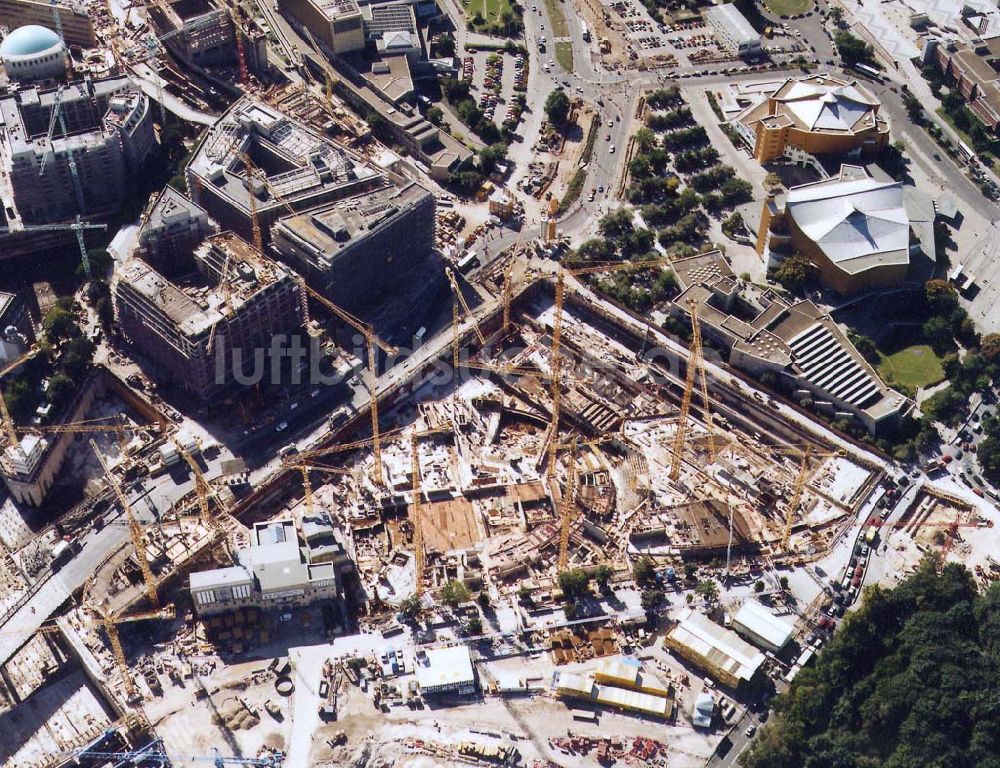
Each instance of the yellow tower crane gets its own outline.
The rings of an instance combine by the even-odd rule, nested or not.
[[[568,550],[573,519],[574,519],[579,479],[577,468],[578,445],[574,442],[571,448],[571,454],[566,487],[561,499],[560,510],[560,535],[558,555],[558,571],[564,571],[568,564],[569,554]]]
[[[459,301],[466,316],[472,321],[475,332],[481,345],[486,345],[486,339],[468,303],[463,294],[455,276],[450,267],[446,267],[445,272],[454,294],[455,298]]]
[[[378,376],[378,365],[377,350],[380,349],[389,356],[398,354],[398,348],[384,341],[375,334],[373,327],[324,297],[312,289],[300,277],[300,283],[302,290],[332,312],[337,317],[363,336],[366,344],[370,381],[369,385],[371,425],[373,440],[373,450],[375,462],[375,478],[378,485],[383,486],[384,482],[382,463],[377,382]],[[308,327],[308,315],[306,315],[306,324]]]
[[[410,520],[412,528],[415,569],[415,594],[418,598],[423,594],[426,565],[426,553],[424,545],[423,526],[421,520],[422,485],[419,455],[419,438],[430,435],[452,431],[453,427],[451,423],[423,431],[414,431],[410,436],[411,462],[411,489],[413,498],[410,510]]]
[[[659,267],[669,267],[672,263],[670,256],[656,259],[595,264],[574,268],[560,267],[557,274],[555,290],[555,314],[553,322],[551,353],[551,383],[552,413],[549,448],[548,475],[551,479],[554,472],[556,450],[554,446],[558,441],[558,429],[561,412],[562,386],[560,353],[565,293],[565,280],[567,275],[576,276],[621,270],[636,270]]]
[[[372,379],[370,386],[370,405],[375,463],[376,481],[380,486],[384,485],[381,457],[381,448],[377,392],[377,347],[390,356],[398,353],[398,349],[380,339],[375,333],[373,327],[337,305],[308,286],[304,278],[299,276],[304,323],[308,331],[310,324],[308,298],[312,297],[328,309],[336,316],[363,336],[366,342],[369,371]],[[262,232],[252,187],[252,178],[260,173],[245,152],[241,158],[247,173],[250,195],[252,225],[255,245],[259,251],[263,252]],[[259,178],[272,197],[286,208],[292,214],[297,213],[289,201],[279,194],[264,174],[260,174]]]
[[[697,304],[693,299],[689,299],[688,304],[692,328],[692,334],[684,388],[673,444],[671,466],[669,476],[672,481],[676,481],[679,477],[684,445],[689,427],[689,416],[695,382],[699,374],[701,378],[701,392],[703,403],[703,412],[709,436],[709,449],[711,460],[715,460],[715,448],[707,386],[704,368],[703,351],[701,330],[697,312]]]
[[[96,614],[99,618],[84,622],[84,626],[104,627],[114,657],[121,673],[126,691],[130,698],[134,697],[137,692],[132,674],[126,658],[117,628],[118,625],[122,624],[154,619],[173,619],[176,615],[175,606],[171,604],[159,609],[139,613],[126,616],[112,616],[90,603],[87,608]],[[46,624],[36,629],[36,634],[46,635],[61,632],[62,628],[57,624]],[[4,630],[0,635],[21,635],[20,631],[15,630],[9,631]]]
[[[789,551],[790,538],[796,514],[809,479],[810,471],[810,463],[813,458],[822,458],[847,455],[845,450],[841,449],[830,451],[816,451],[812,445],[806,445],[804,449],[792,448],[790,452],[797,453],[800,458],[799,470],[796,477],[791,496],[785,511],[785,517],[780,547],[782,551]]]
[[[1,390],[0,392],[0,418],[2,418],[2,426],[4,433],[12,447],[16,450],[20,450],[20,444],[13,421],[6,404]],[[23,355],[0,370],[0,381],[5,376],[39,353],[39,347],[32,347]]]
[[[193,455],[175,438],[173,442],[176,449],[190,468],[195,480],[195,488],[199,506],[200,516],[203,526],[211,533],[222,533],[218,522],[211,514],[209,500],[210,487]]]
[[[157,590],[158,583],[149,564],[146,554],[146,547],[142,529],[120,485],[101,454],[95,441],[91,439],[90,444],[104,471],[107,482],[114,492],[126,515],[130,534],[149,600],[154,609],[159,609],[161,605]]]

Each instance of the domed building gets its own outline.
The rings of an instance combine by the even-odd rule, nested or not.
[[[67,50],[65,43],[56,32],[40,25],[27,25],[12,30],[0,44],[0,58],[8,75],[12,79],[24,81],[43,80],[59,77],[65,73]]]

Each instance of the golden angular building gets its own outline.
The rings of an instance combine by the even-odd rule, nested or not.
[[[795,161],[799,153],[815,156],[844,156],[859,154],[864,157],[875,157],[889,141],[889,123],[879,114],[881,103],[854,79],[828,74],[816,74],[784,81],[772,92],[746,108],[733,119],[732,125],[752,149],[757,162],[764,163],[786,155]]]

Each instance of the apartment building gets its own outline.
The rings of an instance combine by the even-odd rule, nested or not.
[[[231,231],[209,237],[194,252],[195,271],[172,282],[139,258],[130,259],[116,274],[112,288],[114,307],[121,332],[154,365],[156,379],[183,388],[200,399],[209,399],[253,370],[256,351],[268,348],[274,335],[292,332],[303,325],[301,288],[288,269],[268,259]]]
[[[88,216],[98,216],[118,210],[133,184],[134,176],[156,147],[149,99],[123,75],[97,80],[86,79],[65,87],[59,103],[61,118],[50,142],[44,142],[58,89],[26,88],[0,98],[0,117],[5,125],[3,154],[17,209],[25,223],[34,224],[65,220],[79,213]],[[71,156],[76,165],[80,188],[76,188],[71,169]]]

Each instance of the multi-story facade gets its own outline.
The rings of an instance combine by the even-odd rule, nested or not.
[[[315,39],[331,53],[337,56],[363,50],[366,44],[363,20],[360,8],[356,0],[279,0],[280,9],[287,11],[302,25],[306,28]]]
[[[705,15],[709,25],[725,49],[733,55],[746,58],[761,55],[761,36],[746,19],[734,4],[727,3],[709,7]]]
[[[272,244],[276,252],[319,290],[336,302],[351,307],[373,306],[399,286],[399,280],[407,279],[404,262],[419,258],[432,252],[435,204],[433,195],[417,183],[409,182],[398,187],[394,185],[343,199],[315,210],[281,218],[272,229]]]
[[[237,59],[234,26],[228,10],[211,5],[207,0],[177,0],[176,2],[152,4],[148,10],[160,35],[171,35],[163,43],[182,60],[200,67],[231,63]]]
[[[166,186],[142,224],[138,237],[138,247],[137,256],[149,264],[160,273],[169,277],[189,271],[193,265],[193,253],[197,245],[214,232],[214,228],[205,211],[172,187]]]
[[[822,73],[784,81],[780,86],[739,113],[730,123],[752,150],[759,163],[768,162],[783,156],[800,159],[799,155],[848,157],[852,156],[875,157],[889,141],[889,124],[880,114],[881,103],[853,78]]]
[[[62,0],[57,3],[51,3],[44,0],[0,0],[0,25],[12,29],[25,25],[38,25],[50,28],[55,26],[54,16],[58,15],[64,40],[67,44],[88,48],[97,46],[98,42],[94,31],[93,20],[83,0]]]
[[[156,368],[156,375],[161,381],[173,383],[199,397],[207,400],[253,369],[256,351],[267,349],[275,335],[292,332],[303,325],[301,287],[287,269],[265,257],[230,231],[210,237],[194,252],[196,272],[183,282],[173,283],[140,259],[131,259],[116,274],[112,289],[116,315],[122,334],[139,348]]]
[[[235,552],[236,565],[192,573],[188,579],[192,600],[198,615],[211,616],[245,607],[274,608],[279,609],[310,604],[315,601],[338,599],[343,594],[341,578],[353,568],[337,532],[326,517],[313,516],[305,519],[301,531],[290,518],[255,523],[249,547]]]
[[[87,79],[64,88],[60,102],[60,113],[66,127],[65,135],[59,122],[50,144],[44,141],[57,91],[27,88],[0,99],[0,116],[6,125],[4,153],[18,211],[25,223],[43,223],[68,219],[77,214],[98,216],[118,210],[134,182],[134,176],[156,146],[149,99],[124,76],[99,80]],[[79,194],[72,176],[71,157],[75,164],[80,185]],[[44,171],[39,173],[44,159]]]

